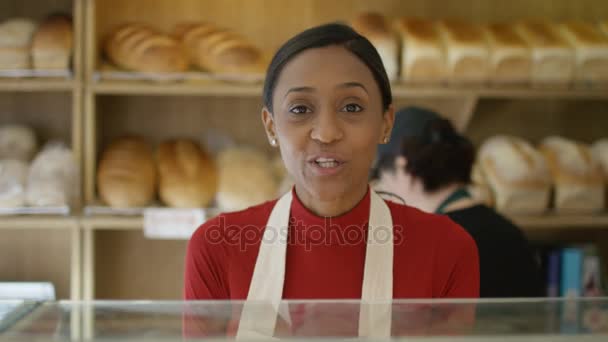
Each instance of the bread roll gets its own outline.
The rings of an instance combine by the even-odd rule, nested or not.
[[[156,168],[153,153],[150,147],[143,139],[136,137],[125,137],[112,142],[105,150],[100,161],[97,175],[98,189],[101,199],[110,206],[117,208],[140,207],[147,205],[154,198],[156,185]]]
[[[591,150],[594,157],[600,164],[603,170],[605,183],[608,184],[608,138],[604,138],[599,140],[593,144]]]
[[[220,209],[224,211],[237,211],[272,199],[276,197],[278,186],[270,161],[265,155],[258,151],[251,148],[237,148],[228,148],[221,152],[218,157],[219,177],[219,184],[217,196],[217,202]]]
[[[31,65],[30,60],[30,48],[32,36],[36,28],[36,24],[32,21],[28,19],[11,19],[0,24],[0,70],[29,69]]]
[[[439,34],[433,22],[428,20],[412,18],[402,18],[396,22],[396,27],[401,39],[401,77],[403,81],[410,83],[438,83],[444,81],[446,76],[446,66],[445,55]]]
[[[563,86],[572,80],[574,72],[574,51],[558,33],[556,29],[555,25],[541,21],[530,21],[516,23],[516,30],[522,37],[530,47],[532,52],[532,69],[531,80],[534,85],[552,85]]]
[[[592,24],[576,21],[559,24],[559,31],[562,36],[575,50],[575,65],[574,78],[576,82],[604,83],[608,81],[608,36],[602,34],[598,28]]]
[[[489,68],[490,80],[494,83],[500,84],[509,83],[524,83],[530,81],[532,60],[530,50],[521,36],[517,34],[513,25],[507,24],[488,24],[483,27],[485,36],[489,47]]]
[[[489,51],[484,36],[483,31],[480,26],[470,23],[454,20],[445,20],[437,22],[437,27],[442,39],[443,44],[446,51],[447,73],[448,80],[452,83],[478,83],[486,81],[488,77],[489,61]]]
[[[26,199],[27,204],[33,206],[71,206],[76,204],[78,200],[80,188],[78,167],[74,159],[72,151],[62,143],[55,143],[53,142],[46,145],[33,161],[29,171],[27,186]]]
[[[488,139],[484,142],[479,151],[479,162],[484,175],[495,196],[495,205],[498,210],[504,212],[533,213],[540,213],[546,210],[549,205],[551,185],[549,169],[542,154],[524,140],[516,137],[499,135]]]
[[[61,15],[54,15],[43,21],[34,35],[32,43],[32,60],[34,69],[51,70],[65,70],[69,69],[73,46],[73,37],[72,22],[70,17]]]
[[[132,23],[121,26],[111,33],[105,45],[105,50],[106,54],[113,63],[122,68],[129,70],[143,72],[148,72],[165,73],[186,71],[188,65],[187,56],[181,43],[169,36],[161,33],[145,25]]]
[[[380,14],[371,12],[360,13],[352,22],[350,26],[360,34],[366,37],[374,46],[378,52],[381,58],[388,76],[391,81],[396,80],[398,76],[398,60],[399,48],[397,38],[386,18]]]
[[[182,41],[186,48],[191,64],[200,69],[214,73],[227,74],[263,74],[267,63],[264,55],[261,50],[243,37],[234,32],[220,28],[208,23],[184,23],[177,26],[174,30],[174,36],[178,37]]]
[[[37,148],[37,140],[35,134],[32,129],[26,126],[18,125],[6,125],[0,127],[0,159],[15,159],[28,162],[33,158]]]
[[[25,198],[28,169],[28,164],[20,160],[5,159],[0,161],[0,208],[10,208],[21,207],[25,205]]]
[[[157,154],[157,159],[159,175],[159,194],[162,201],[171,207],[186,208],[200,208],[207,207],[214,197],[217,190],[218,176],[214,161],[197,143],[189,140],[177,140],[163,143],[159,147]]]
[[[601,210],[604,206],[604,194],[601,168],[598,162],[593,158],[589,147],[581,143],[558,137],[548,137],[542,141],[540,147],[548,163],[555,185],[555,207],[558,212],[571,213],[588,213]]]

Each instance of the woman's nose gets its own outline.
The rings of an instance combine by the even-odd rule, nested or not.
[[[318,114],[314,121],[311,133],[311,138],[321,143],[328,144],[342,139],[344,134],[337,115],[338,114],[331,110],[324,110]]]

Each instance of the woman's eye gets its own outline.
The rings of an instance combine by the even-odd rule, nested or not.
[[[289,111],[292,113],[297,114],[303,114],[311,112],[311,110],[307,107],[303,105],[299,105],[297,106],[291,107]]]
[[[343,111],[348,112],[358,112],[362,111],[363,108],[357,104],[353,104],[355,103],[351,104],[347,104],[347,105],[343,107]]]

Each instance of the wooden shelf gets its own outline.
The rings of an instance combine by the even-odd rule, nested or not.
[[[608,214],[586,215],[564,215],[525,216],[509,216],[514,222],[525,230],[531,231],[557,229],[574,229],[587,228],[608,229]]]
[[[262,83],[253,84],[211,80],[191,81],[164,81],[166,82],[143,80],[103,80],[92,84],[91,87],[94,93],[105,95],[154,95],[158,96],[169,95],[229,96],[242,97],[262,97]],[[549,98],[572,99],[608,99],[608,88],[572,89],[532,88],[523,86],[517,87],[503,87],[481,86],[474,87],[434,86],[408,86],[396,83],[392,88],[394,98],[456,98],[460,97],[489,98]]]
[[[587,229],[608,229],[608,214],[603,214],[599,215],[548,215],[534,216],[508,215],[508,217],[525,231],[554,230],[571,230],[584,228]],[[80,219],[84,229],[101,230],[143,230],[143,218],[140,216],[93,216]]]
[[[63,229],[68,230],[78,226],[78,218],[74,216],[41,216],[26,215],[22,216],[0,216],[0,230],[32,230]]]
[[[0,78],[0,91],[9,92],[7,91],[22,92],[68,92],[74,90],[77,82],[71,79],[59,79],[51,78],[47,79],[23,78]]]

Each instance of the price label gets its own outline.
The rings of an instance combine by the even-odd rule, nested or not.
[[[143,213],[144,219],[144,236],[151,239],[174,239],[178,240],[185,239],[189,239],[194,232],[206,219],[205,211],[201,209],[186,209],[164,208],[146,208]]]

